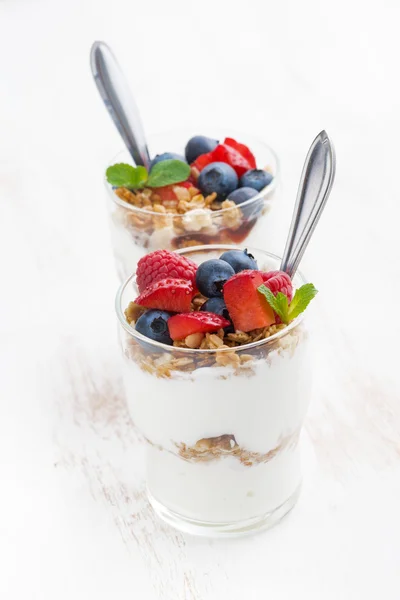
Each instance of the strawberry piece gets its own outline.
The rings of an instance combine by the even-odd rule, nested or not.
[[[237,152],[246,160],[248,164],[250,169],[256,169],[256,160],[253,154],[250,150],[246,145],[242,144],[231,138],[227,138],[224,140],[224,144]]]
[[[195,285],[195,281],[197,266],[194,262],[174,252],[166,250],[156,250],[140,259],[137,266],[136,275],[136,282],[140,293],[144,291],[150,284],[168,277],[172,278],[183,279],[190,281]]]
[[[167,278],[155,282],[149,285],[135,300],[135,304],[149,308],[169,311],[172,312],[188,312],[191,308],[191,300],[194,294],[194,287],[192,282],[183,279],[171,278]]]
[[[186,181],[174,185],[174,188],[176,185],[184,187],[188,189],[192,187],[195,187],[195,183],[192,177],[188,177],[190,178]]]
[[[291,299],[292,301],[293,289],[292,282],[288,274],[282,271],[271,271],[266,273],[262,273],[262,277],[265,285],[269,288],[275,296],[278,292],[281,292],[287,296],[290,304]]]
[[[274,312],[264,297],[256,289],[263,284],[263,278],[261,272],[253,270],[245,270],[230,278],[224,285],[223,290],[223,295],[227,308],[236,330],[247,332],[252,330],[269,326],[275,322],[275,317]]]
[[[181,340],[194,333],[208,333],[215,332],[222,328],[230,326],[230,321],[221,316],[212,313],[203,311],[205,312],[193,312],[175,315],[169,318],[168,325],[170,336],[173,340]]]
[[[162,203],[168,202],[169,203],[175,202],[177,205],[179,199],[176,193],[176,187],[182,187],[188,189],[192,187],[196,187],[196,183],[191,177],[187,181],[181,182],[177,184],[172,184],[167,186],[163,186],[158,188],[154,188],[153,191],[160,196]]]
[[[178,200],[176,195],[175,194],[173,189],[176,185],[168,185],[166,186],[161,187],[157,188],[154,188],[154,193],[155,193],[160,196],[162,202],[171,201],[176,201]]]
[[[208,153],[201,155],[193,162],[191,166],[195,167],[200,171],[206,166],[213,162],[223,162],[229,164],[236,172],[239,177],[249,170],[256,168],[256,161],[254,156],[251,152],[248,147],[231,138],[226,138],[223,144],[218,144],[214,150]]]
[[[214,150],[210,152],[199,156],[191,165],[191,167],[195,167],[199,171],[201,172],[204,167],[213,162],[216,162],[217,160],[214,156],[214,154],[215,150]]]

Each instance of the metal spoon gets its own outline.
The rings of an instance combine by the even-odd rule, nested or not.
[[[313,142],[307,155],[301,177],[291,224],[280,268],[293,278],[327,201],[334,181],[336,166],[334,147],[326,132],[322,130]]]
[[[117,61],[108,45],[100,41],[95,41],[92,46],[90,54],[90,59],[92,74],[101,97],[125,144],[136,165],[142,165],[149,169],[150,158],[143,128],[138,110],[127,83]]]

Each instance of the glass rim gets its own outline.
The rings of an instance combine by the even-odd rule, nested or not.
[[[280,163],[277,155],[271,147],[263,141],[249,134],[242,133],[234,131],[234,134],[251,137],[269,151],[274,160],[276,167],[272,182],[266,186],[255,196],[237,206],[240,208],[250,206],[261,199],[267,201],[269,196],[276,190],[280,180]],[[127,209],[140,214],[151,215],[177,217],[181,217],[184,215],[177,215],[173,213],[168,213],[162,214],[151,210],[147,210],[143,208],[136,207],[121,199],[116,195],[112,186],[108,182],[104,175],[103,181],[109,195],[114,203]],[[149,140],[158,135],[170,135],[185,131],[182,129],[176,129],[163,132],[149,136]],[[232,210],[232,206],[227,208],[219,209],[211,212],[211,214],[220,215],[227,211]],[[108,166],[114,164],[118,157],[127,150],[120,150],[109,163]],[[192,209],[198,212],[206,209],[203,208],[199,209]]]
[[[157,349],[161,349],[167,351],[175,351],[199,355],[237,351],[251,349],[270,344],[284,337],[299,325],[303,321],[304,313],[301,314],[287,325],[286,327],[269,337],[261,340],[233,348],[220,348],[196,349],[176,347],[153,340],[136,331],[126,320],[124,312],[122,308],[122,297],[127,286],[134,281],[136,270],[119,287],[115,299],[115,309],[119,323],[128,334],[139,342],[143,342]],[[222,244],[212,244],[210,245],[202,245],[179,249],[174,251],[178,254],[182,254],[194,252],[200,252],[208,250],[243,250],[238,246]],[[273,253],[267,251],[245,246],[252,253],[261,253],[270,258],[281,261],[281,257]],[[300,278],[303,284],[308,282],[300,270],[296,270],[296,277]]]

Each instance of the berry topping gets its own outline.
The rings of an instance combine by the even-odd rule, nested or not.
[[[194,312],[175,315],[169,319],[168,324],[169,332],[172,340],[181,340],[194,333],[209,333],[217,331],[222,328],[230,326],[230,321],[229,321],[221,316],[208,312],[198,312]]]
[[[266,273],[262,273],[263,282],[271,291],[275,295],[279,292],[281,292],[287,296],[290,303],[292,298],[293,290],[292,282],[288,274],[282,271],[271,271]]]
[[[193,282],[194,283],[197,269],[197,265],[192,261],[176,253],[165,250],[156,250],[140,259],[137,266],[136,277],[137,284],[140,294],[150,284],[168,277],[182,279]]]
[[[264,170],[256,169],[254,168],[244,173],[240,178],[240,188],[252,188],[260,192],[264,188],[270,184],[273,179],[272,174]]]
[[[231,138],[226,138],[224,142],[224,149],[226,160],[235,170],[238,176],[241,177],[247,170],[256,168],[256,161],[254,156],[247,146],[238,142]]]
[[[224,162],[213,162],[205,167],[200,173],[197,184],[204,195],[208,195],[214,192],[217,193],[219,201],[227,197],[231,192],[237,188],[238,184],[238,178],[233,168]]]
[[[258,191],[252,188],[248,187],[243,187],[235,190],[229,194],[228,199],[234,201],[237,205],[241,204],[249,199],[258,195]]]
[[[226,138],[223,144],[218,144],[213,151],[200,155],[191,165],[197,168],[200,172],[208,165],[214,162],[223,162],[229,164],[235,171],[239,178],[247,171],[256,168],[256,162],[254,156],[251,152],[248,147],[235,141],[233,138]]]
[[[202,305],[200,310],[203,312],[210,312],[221,316],[230,321],[231,321],[229,313],[223,298],[214,297],[210,298]],[[229,327],[224,328],[225,333],[231,333],[235,331],[231,323]]]
[[[171,315],[167,312],[159,310],[149,310],[140,316],[136,323],[135,327],[136,331],[149,338],[161,343],[172,345],[172,340],[170,336],[167,323]]]
[[[236,330],[247,332],[255,329],[267,327],[275,322],[275,317],[274,312],[263,295],[259,293],[257,289],[263,282],[262,274],[258,271],[245,270],[239,273],[233,277],[224,285],[223,292],[224,299],[230,315]]]
[[[176,153],[168,152],[164,152],[166,153],[158,154],[151,160],[149,169],[151,173],[151,171],[154,166],[160,162],[162,162],[166,160],[178,160],[182,162],[186,163],[186,159],[183,156]]]
[[[190,311],[191,305],[191,300],[194,294],[193,282],[187,280],[172,278],[167,278],[155,282],[149,285],[138,297],[135,301],[136,304],[149,308],[171,311],[172,312],[186,312]]]
[[[308,305],[318,292],[312,283],[307,283],[297,289],[293,298],[290,302],[285,294],[279,291],[274,295],[265,283],[258,288],[259,293],[263,296],[275,312],[282,323],[287,324],[304,312]]]
[[[236,274],[244,270],[257,270],[258,268],[257,263],[252,254],[248,253],[246,248],[245,250],[231,250],[224,252],[219,259],[229,263],[234,270]]]
[[[222,297],[222,290],[225,282],[235,274],[234,269],[228,263],[223,260],[215,259],[210,259],[199,265],[196,274],[196,286],[201,293],[203,295],[209,298],[214,297]]]
[[[185,154],[187,162],[190,163],[194,162],[200,155],[208,153],[214,150],[218,144],[218,141],[201,135],[198,135],[191,138],[188,142],[185,149]]]

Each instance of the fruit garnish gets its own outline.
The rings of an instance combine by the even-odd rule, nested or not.
[[[197,264],[187,258],[176,253],[166,250],[157,250],[146,255],[139,260],[136,272],[136,282],[140,293],[144,291],[146,287],[155,282],[164,279],[168,277],[173,278],[184,279],[191,282],[195,287],[195,281],[197,268]]]
[[[169,312],[158,310],[149,310],[140,316],[135,325],[136,331],[149,338],[168,345],[172,345],[172,340],[169,334],[168,326],[168,322],[171,316]]]
[[[188,163],[193,163],[200,155],[208,153],[214,150],[217,145],[218,145],[218,141],[201,135],[198,135],[191,138],[188,142],[185,149],[185,155]]]
[[[248,187],[242,187],[237,189],[230,193],[227,199],[232,200],[235,204],[239,205],[254,197],[258,195],[258,191],[252,188]]]
[[[200,155],[192,164],[193,167],[197,168],[200,172],[208,165],[213,162],[223,162],[228,164],[235,170],[238,177],[240,177],[249,170],[257,168],[255,158],[247,146],[238,142],[231,138],[225,138],[224,143],[218,144],[214,150],[205,154]]]
[[[158,309],[173,312],[188,312],[191,308],[191,300],[194,294],[193,282],[187,280],[174,278],[166,278],[150,284],[136,299],[135,303],[141,306],[148,308]]]
[[[178,183],[187,180],[190,175],[190,168],[188,164],[179,160],[169,159],[156,163],[152,168],[148,180],[146,184],[148,187],[155,188],[161,187],[175,183]]]
[[[265,285],[269,288],[275,296],[278,292],[281,292],[287,296],[290,303],[292,298],[293,290],[292,282],[288,274],[282,271],[270,271],[265,273],[262,273],[262,277]]]
[[[222,290],[225,282],[233,276],[235,272],[231,265],[224,261],[219,259],[210,259],[200,264],[196,273],[196,286],[201,293],[203,295],[208,298],[215,297],[222,297],[223,293]]]
[[[157,154],[151,161],[149,167],[150,172],[151,172],[154,166],[160,162],[173,159],[182,162],[186,162],[185,158],[181,155],[176,153],[166,152],[165,152],[161,154]]]
[[[217,194],[218,200],[223,200],[238,187],[238,177],[234,169],[230,165],[225,162],[213,162],[205,167],[201,172],[198,179],[197,184],[200,189],[205,196],[214,192]]]
[[[258,288],[263,285],[263,280],[262,275],[259,271],[251,270],[245,270],[231,277],[225,284],[223,288],[223,296],[228,310],[236,330],[247,332],[256,329],[266,327],[275,323],[275,317],[274,312],[268,303],[258,291]]]
[[[222,328],[230,326],[230,321],[220,316],[210,312],[192,312],[190,313],[185,313],[172,316],[168,321],[168,326],[170,337],[174,340],[181,340],[194,333],[208,333],[215,332]]]
[[[152,167],[150,176],[144,166],[134,167],[128,164],[120,163],[110,166],[106,171],[106,176],[107,180],[112,186],[123,187],[130,189],[140,189],[146,186],[156,188],[186,181],[190,175],[190,168],[188,164],[180,160],[172,159],[168,159],[157,163]]]
[[[224,299],[220,297],[211,297],[201,306],[200,311],[205,312],[210,312],[219,315],[223,317],[231,322],[230,315],[226,306]],[[225,334],[234,332],[234,328],[232,322],[229,326],[224,328]]]
[[[243,250],[230,250],[225,252],[220,256],[220,260],[224,260],[226,262],[231,265],[235,272],[238,273],[244,270],[257,270],[258,268],[257,262],[252,254],[248,253],[247,249]]]
[[[238,176],[241,177],[246,171],[256,168],[256,161],[254,156],[247,146],[244,145],[231,138],[226,138],[223,145],[223,153],[225,157],[225,162],[228,162],[235,170]],[[219,151],[222,157],[222,147]]]
[[[118,163],[107,168],[106,175],[107,180],[111,185],[119,187],[125,187],[131,189],[136,189],[144,187],[148,177],[148,173],[145,167],[141,166],[135,167],[131,165],[123,163]]]
[[[306,309],[308,305],[318,292],[312,283],[307,283],[297,289],[291,302],[289,303],[288,297],[282,292],[278,292],[275,297],[273,292],[264,284],[259,287],[258,291],[267,301],[270,306],[280,318],[283,323],[287,324],[301,314]]]
[[[256,190],[259,192],[269,185],[273,179],[273,175],[267,171],[259,169],[251,169],[243,174],[240,178],[240,184],[241,188],[251,188]]]

